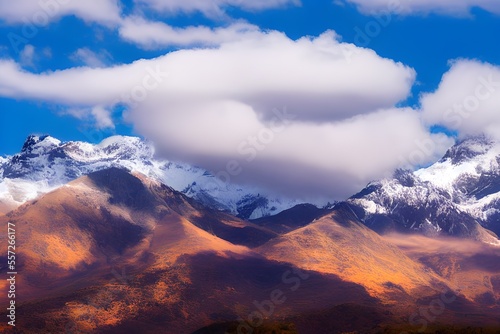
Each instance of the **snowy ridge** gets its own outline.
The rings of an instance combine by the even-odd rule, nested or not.
[[[493,173],[498,174],[500,170],[499,166],[500,148],[500,143],[494,143],[482,138],[472,138],[462,142],[451,149],[442,160],[427,168],[421,169],[415,172],[416,176],[425,181],[428,181],[437,186],[446,190],[452,195],[467,194],[460,186],[460,181],[468,181],[479,178],[485,173]]]
[[[358,210],[358,216],[369,226],[377,230],[418,231],[431,236],[444,235],[462,236],[497,244],[497,240],[491,240],[482,226],[500,235],[500,144],[485,137],[472,137],[459,142],[449,150],[441,160],[430,166],[413,172],[400,170],[396,171],[393,178],[381,180],[370,184],[363,190],[346,201]]]
[[[112,167],[120,167],[139,172],[155,179],[213,208],[228,211],[243,218],[255,218],[278,213],[302,202],[268,195],[259,189],[254,187],[244,187],[220,182],[208,171],[182,163],[177,163],[155,158],[153,145],[136,137],[118,136],[109,137],[97,145],[81,142],[62,142],[50,136],[29,136],[20,153],[10,157],[0,158],[0,202],[12,207],[20,205],[88,173]]]
[[[490,218],[500,213],[500,143],[491,141],[483,137],[469,138],[451,149],[441,161],[425,169],[418,170],[415,174],[419,177],[447,191],[462,210],[466,211],[478,219],[488,222]]]

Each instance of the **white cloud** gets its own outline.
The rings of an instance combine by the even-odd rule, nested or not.
[[[444,75],[438,88],[435,92],[423,95],[421,99],[423,118],[428,124],[442,125],[457,131],[463,136],[480,134],[485,132],[490,135],[500,137],[500,67],[494,65],[473,60],[458,60],[453,62],[449,71]]]
[[[122,39],[127,40],[147,49],[151,49],[172,46],[189,46],[198,45],[214,46],[219,45],[225,42],[237,40],[243,38],[248,34],[259,34],[259,27],[245,23],[236,23],[232,24],[227,27],[211,28],[203,26],[180,28],[173,27],[162,22],[156,22],[148,21],[141,17],[127,17],[123,22],[119,30],[120,35]]]
[[[384,176],[397,167],[406,167],[409,161],[420,165],[429,163],[441,156],[453,142],[441,135],[431,135],[423,125],[416,111],[396,109],[381,110],[338,122],[318,124],[303,122],[292,122],[279,131],[282,124],[262,121],[251,106],[232,101],[219,102],[211,105],[197,106],[188,109],[184,106],[179,106],[174,115],[168,113],[168,107],[153,109],[152,104],[138,112],[132,112],[130,117],[139,132],[145,134],[157,144],[158,151],[168,157],[174,157],[203,166],[217,173],[222,178],[241,168],[241,174],[230,177],[231,181],[263,185],[285,194],[298,196],[317,195],[340,199],[352,195],[370,181]],[[430,147],[430,151],[423,151],[422,146]],[[274,124],[278,125],[278,131],[272,131]],[[294,108],[288,108],[293,115]]]
[[[8,24],[22,26],[20,32],[9,33],[8,37],[13,47],[20,52],[20,46],[25,44],[37,33],[39,29],[64,16],[73,15],[87,22],[96,22],[109,28],[117,28],[121,37],[126,40],[147,49],[174,46],[214,46],[243,37],[243,34],[249,34],[258,32],[258,27],[227,18],[231,24],[215,28],[204,26],[175,27],[160,21],[151,21],[138,13],[144,14],[144,7],[160,12],[160,15],[167,13],[176,14],[180,12],[193,12],[198,11],[210,16],[217,15],[223,15],[228,7],[236,7],[246,10],[262,10],[280,7],[291,4],[300,5],[300,1],[296,0],[198,0],[174,1],[138,0],[132,9],[133,15],[129,16],[122,15],[122,3],[118,0],[87,1],[63,0],[20,0],[16,1],[0,0],[0,19]],[[92,57],[86,49],[82,49],[86,54],[74,55],[82,59],[87,58],[93,66],[102,66],[98,63],[99,57]]]
[[[108,25],[115,24],[120,21],[120,0],[79,1],[71,0],[18,0],[14,1],[6,0],[0,0],[0,19],[8,23],[15,24],[32,25],[38,27],[47,25],[50,22],[67,15],[74,15],[88,22],[97,22]]]
[[[344,0],[358,6],[363,13],[374,14],[384,12],[396,13],[403,15],[435,13],[459,16],[468,15],[472,8],[479,8],[496,14],[500,14],[500,3],[495,0]]]
[[[92,108],[71,108],[63,110],[58,114],[63,115],[69,115],[76,118],[80,120],[89,122],[89,125],[93,126],[101,130],[104,129],[114,129],[115,127],[112,117],[112,111],[108,109],[101,106],[96,106]]]
[[[217,17],[224,16],[225,10],[229,7],[235,7],[249,11],[262,10],[281,7],[289,5],[300,5],[300,0],[185,0],[181,1],[175,0],[136,0],[135,2],[145,7],[161,12],[174,14],[180,12],[189,13],[196,12],[200,12],[210,17]]]
[[[44,49],[43,47],[42,53],[44,56],[45,57],[49,59],[52,58],[52,49],[49,47],[45,47]]]
[[[297,117],[302,120],[313,121],[334,121],[392,106],[407,97],[415,77],[414,70],[392,60],[381,58],[373,50],[357,48],[357,52],[347,51],[356,46],[337,42],[335,33],[329,32],[313,39],[303,37],[295,42],[278,32],[254,34],[249,38],[224,44],[217,48],[176,51],[150,61],[142,60],[130,64],[101,69],[78,68],[35,75],[21,70],[12,61],[0,61],[0,67],[5,75],[0,82],[0,92],[7,95],[18,95],[66,103],[105,105],[119,98],[123,92],[129,92],[148,75],[147,68],[154,69],[158,66],[171,74],[168,82],[153,92],[161,91],[161,96],[175,103],[183,103],[187,94],[194,94],[189,100],[206,101],[214,98],[237,100],[253,106],[264,119],[272,108],[288,105],[299,111]]]
[[[98,53],[93,51],[88,48],[84,47],[85,48],[80,48],[73,53],[70,57],[73,61],[80,62],[90,67],[103,67],[108,64],[112,57],[106,50],[102,50]]]
[[[20,62],[23,66],[34,67],[34,65],[35,47],[32,45],[28,44],[21,50],[20,57]]]
[[[413,153],[420,150],[418,141],[437,142],[422,123],[418,112],[392,108],[399,102],[407,98],[415,78],[414,70],[394,61],[382,58],[372,51],[339,42],[332,31],[315,38],[304,38],[294,41],[277,32],[250,34],[239,40],[223,43],[219,47],[177,51],[158,58],[107,68],[78,68],[39,74],[28,73],[11,61],[0,61],[0,96],[43,100],[89,111],[96,117],[102,116],[100,126],[111,126],[108,110],[118,102],[129,104],[127,118],[141,134],[154,140],[160,152],[170,158],[179,158],[210,169],[215,172],[228,169],[228,161],[235,160],[243,170],[233,181],[260,183],[287,193],[306,192],[341,197],[349,195],[367,182],[402,164]],[[275,120],[276,110],[286,109],[294,116],[283,130]],[[450,143],[444,140],[423,155],[420,164],[430,161]]]
[[[113,121],[111,117],[111,111],[101,106],[94,106],[96,107],[92,108],[91,113],[94,118],[96,122],[96,127],[100,129],[113,128],[115,127]]]

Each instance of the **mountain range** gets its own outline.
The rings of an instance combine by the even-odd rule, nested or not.
[[[63,142],[50,136],[41,136],[31,135],[26,140],[20,152],[12,156],[0,158],[0,208],[12,208],[89,173],[112,167],[118,167],[140,172],[162,182],[210,207],[231,213],[242,218],[257,218],[274,214],[300,203],[300,201],[269,195],[257,187],[233,185],[219,180],[206,170],[183,163],[177,163],[156,158],[153,146],[149,143],[136,137],[116,136],[110,137],[95,145],[83,142]]]
[[[451,235],[496,243],[496,234],[500,234],[500,144],[483,136],[464,139],[449,149],[441,160],[432,165],[414,172],[407,170],[397,170],[392,177],[372,182],[354,196],[338,204],[347,203],[362,222],[377,232],[420,232],[428,236]],[[136,137],[113,136],[96,145],[82,142],[62,142],[50,136],[31,136],[27,138],[19,154],[0,158],[0,212],[5,212],[79,177],[95,171],[116,167],[139,172],[165,184],[208,207],[229,213],[243,219],[264,219],[302,203],[304,201],[275,195],[253,186],[243,186],[222,182],[206,170],[183,163],[172,162],[156,158],[153,145]],[[321,203],[321,209],[333,208],[329,203]]]
[[[112,137],[96,145],[77,142],[63,143],[49,136],[30,136],[19,154],[0,159],[1,199],[0,225],[15,224],[17,239],[17,326],[15,330],[2,324],[1,331],[8,333],[399,333],[497,333],[500,329],[500,244],[495,233],[498,229],[498,145],[484,137],[469,138],[459,142],[439,162],[414,172],[399,170],[390,178],[373,182],[349,199],[324,207],[266,196],[258,190],[232,185],[204,190],[203,184],[212,184],[213,176],[200,168],[155,159],[152,146],[135,137]],[[0,273],[5,276],[7,257],[0,256]],[[1,234],[0,245],[6,249],[7,235]],[[0,289],[6,290],[9,282],[2,280]],[[0,295],[0,304],[6,302],[6,296]]]

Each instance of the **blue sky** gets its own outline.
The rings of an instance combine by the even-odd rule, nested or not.
[[[500,62],[500,47],[496,34],[500,29],[500,6],[479,0],[470,7],[461,7],[453,1],[402,1],[403,5],[392,11],[388,1],[346,0],[256,1],[210,0],[200,7],[197,1],[147,0],[127,1],[107,0],[98,5],[54,0],[39,1],[23,0],[14,5],[6,0],[0,0],[0,56],[3,63],[0,74],[0,156],[18,152],[25,138],[32,133],[49,134],[64,141],[75,140],[97,142],[112,134],[144,136],[157,144],[159,153],[168,158],[184,160],[216,171],[225,168],[227,161],[234,157],[248,168],[247,182],[270,182],[263,176],[273,162],[296,162],[298,174],[309,170],[307,165],[314,165],[327,175],[332,172],[345,178],[350,172],[343,165],[365,163],[353,155],[369,156],[372,149],[366,146],[374,137],[382,143],[392,143],[406,128],[414,137],[407,137],[408,145],[390,157],[380,154],[382,162],[373,164],[375,172],[360,170],[346,178],[357,184],[381,175],[403,161],[408,161],[418,147],[411,147],[417,139],[439,142],[421,161],[410,162],[413,166],[424,164],[439,156],[450,141],[433,137],[437,128],[448,134],[469,135],[494,129],[482,129],[482,124],[496,124],[494,113],[496,99],[490,99],[475,110],[470,122],[459,125],[440,120],[435,111],[455,89],[453,85],[462,80],[444,81],[443,74],[467,78],[473,69],[477,78],[495,73]],[[326,31],[335,31],[334,42],[325,42],[330,51],[337,47],[345,52],[345,45],[353,44],[357,51],[362,50],[357,68],[368,68],[362,73],[350,67],[350,59],[345,66],[336,67],[345,76],[335,81],[336,73],[325,60],[325,78],[319,78],[317,91],[309,85],[288,87],[287,83],[308,73],[300,73],[254,92],[233,94],[230,85],[223,85],[215,92],[202,86],[190,92],[177,87],[175,80],[166,84],[161,82],[163,93],[153,92],[141,106],[132,106],[123,101],[114,104],[110,96],[94,99],[85,97],[85,90],[91,92],[92,82],[102,83],[100,73],[108,67],[116,72],[112,77],[119,82],[138,59],[148,59],[153,68],[159,58],[170,64],[175,63],[174,72],[191,61],[189,50],[194,50],[203,64],[203,52],[235,47],[243,53],[251,40],[252,48],[273,32],[284,34],[289,41],[277,36],[268,43],[301,44],[296,41],[308,35],[311,42]],[[269,118],[265,110],[295,107],[298,115],[287,138],[269,143],[254,162],[250,150],[243,149],[246,139],[230,135],[229,127],[254,115],[263,119],[259,126],[265,126]],[[303,161],[292,155],[279,155],[291,146],[318,147],[321,142],[295,143],[294,138],[314,126],[352,132],[365,137],[359,144],[353,140],[352,157],[342,151],[338,138],[329,138],[325,142],[338,143],[324,149],[343,155],[345,162],[329,170],[318,154]],[[249,106],[255,114],[242,116],[227,124],[211,116],[211,110],[200,111],[215,100],[215,96],[240,103],[235,108]],[[290,51],[320,57],[323,48],[318,42],[301,48],[291,48],[280,56],[286,58]],[[65,75],[68,85],[80,80],[85,83],[66,94],[54,72]],[[36,13],[47,17],[47,25],[36,27],[36,32],[27,33],[27,22],[33,22]],[[367,84],[357,91],[355,87],[345,93],[341,83],[354,77]],[[210,78],[218,84],[217,73],[234,75],[224,61],[216,61],[220,67]],[[195,104],[200,114],[192,112],[192,120],[205,119],[205,124],[190,124],[180,116],[190,112]],[[319,64],[309,57],[303,71],[314,72]],[[179,81],[204,82],[198,71]],[[473,87],[456,88],[464,97],[455,97],[459,102],[467,98]],[[161,98],[170,92],[177,89],[175,103]],[[198,128],[213,120],[214,134]],[[258,54],[254,63],[250,57],[246,66],[259,66],[259,59],[268,59]],[[204,99],[192,105],[184,102],[203,94]],[[289,65],[294,68],[303,66],[298,55]],[[211,147],[202,143],[205,139],[193,139],[199,134],[210,138]],[[411,123],[396,122],[405,112],[404,117],[413,117]],[[217,141],[233,143],[235,153]],[[270,76],[289,75],[285,68],[282,73],[270,71]],[[465,60],[463,65],[452,66],[452,60]],[[238,57],[226,62],[238,67]],[[279,188],[290,179],[284,179],[273,186]],[[268,54],[270,58],[279,56],[279,49]],[[433,93],[424,101],[420,96],[425,93]],[[247,72],[237,79],[246,82]],[[242,132],[260,131],[241,127]],[[164,110],[152,110],[165,103]],[[350,125],[359,124],[354,130],[347,130]],[[224,130],[228,138],[217,137]],[[287,98],[294,95],[305,97],[301,99]],[[259,82],[267,82],[264,73]],[[110,87],[119,85],[110,79]],[[186,129],[183,136],[176,129]],[[370,86],[378,95],[370,94]],[[125,95],[131,88],[122,88]],[[489,109],[481,114],[478,108]],[[317,106],[313,96],[319,96]],[[369,134],[366,129],[373,129],[374,134]],[[381,133],[389,133],[383,140]],[[164,131],[160,126],[165,121]]]

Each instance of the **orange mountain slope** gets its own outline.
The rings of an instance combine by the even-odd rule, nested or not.
[[[355,217],[346,207],[322,217],[309,225],[278,237],[257,249],[261,253],[268,258],[293,264],[304,269],[325,273],[335,274],[347,281],[363,285],[372,296],[388,301],[392,300],[391,294],[396,292],[411,295],[418,291],[422,293],[422,288],[430,288],[440,284],[444,281],[437,275],[427,272],[423,265],[409,258],[398,248],[385,240],[376,233],[357,221]],[[432,293],[433,289],[429,289],[427,293]]]

